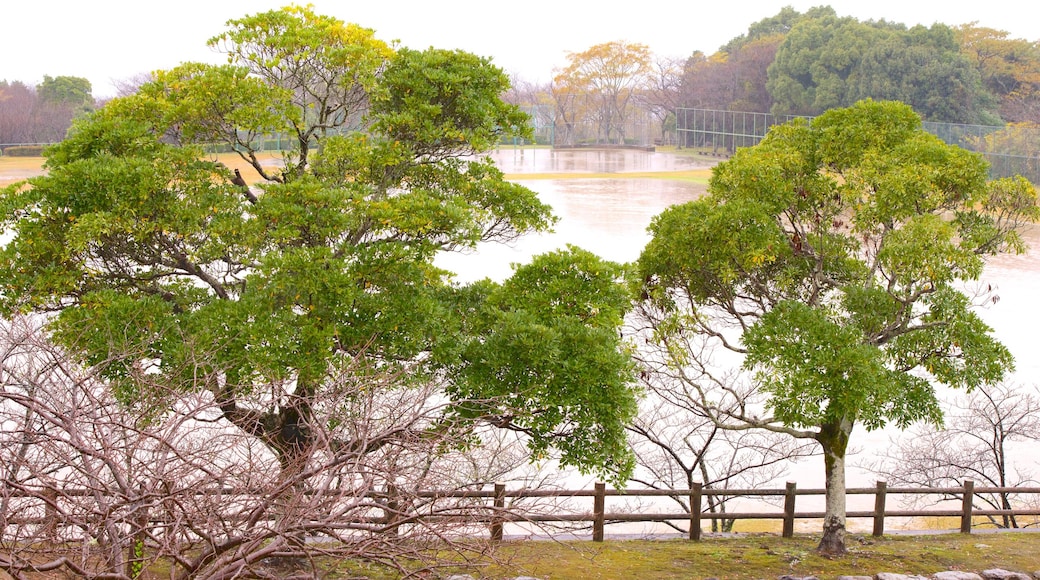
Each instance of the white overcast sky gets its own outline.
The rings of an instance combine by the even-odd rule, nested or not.
[[[553,68],[565,65],[568,52],[579,52],[596,44],[617,40],[644,43],[659,56],[686,56],[696,50],[712,53],[729,40],[747,31],[749,24],[777,13],[787,4],[802,12],[815,5],[831,5],[840,16],[929,25],[938,22],[955,25],[971,22],[1009,32],[1015,38],[1040,41],[1040,4],[1034,0],[835,0],[831,1],[701,0],[381,0],[312,0],[315,11],[372,28],[381,40],[400,40],[402,45],[418,49],[430,47],[467,50],[490,58],[505,71],[531,81],[548,81]],[[3,0],[0,9],[0,80],[17,80],[35,85],[46,75],[84,76],[91,81],[95,97],[114,94],[113,81],[191,61],[220,62],[222,57],[204,45],[207,39],[223,31],[227,20],[292,4],[287,0]]]

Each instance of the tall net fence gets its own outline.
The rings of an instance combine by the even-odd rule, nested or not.
[[[982,154],[990,164],[991,177],[996,178],[1022,175],[1035,184],[1040,184],[1040,127],[1033,125],[1018,125],[996,126],[925,122],[922,127],[944,141]],[[709,153],[726,155],[734,153],[737,148],[754,146],[761,141],[773,126],[789,122],[798,116],[721,110],[681,108],[676,110],[676,132],[679,145],[688,148],[702,149]]]

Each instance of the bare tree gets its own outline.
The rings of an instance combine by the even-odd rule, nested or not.
[[[818,452],[818,446],[764,432],[737,432],[720,429],[715,423],[692,410],[693,401],[677,404],[673,393],[657,395],[659,387],[650,386],[655,403],[641,413],[638,420],[630,427],[637,459],[638,469],[632,481],[652,489],[691,490],[699,483],[707,490],[750,489],[765,486],[783,476],[792,462]],[[703,511],[715,515],[724,516],[733,497],[724,495],[706,495]],[[712,518],[711,532],[731,532],[735,522],[733,518]],[[691,508],[685,495],[672,498],[688,514]],[[674,523],[668,522],[676,531],[689,532]]]
[[[95,372],[72,365],[64,352],[47,342],[34,322],[20,319],[4,325],[0,348],[0,479],[0,568],[19,580],[41,572],[61,570],[75,577],[114,580],[138,578],[144,570],[160,561],[171,569],[171,579],[283,578],[298,570],[313,574],[323,557],[374,562],[407,573],[439,567],[445,554],[485,553],[490,544],[476,540],[492,513],[482,500],[418,493],[422,490],[466,488],[454,474],[469,437],[445,423],[430,391],[386,388],[395,379],[359,360],[340,371],[335,396],[324,399],[323,416],[331,419],[314,438],[306,465],[286,473],[269,449],[227,423],[211,394],[166,393],[173,402],[152,400],[120,401]],[[142,369],[136,380],[148,381],[149,369]]]
[[[648,394],[637,420],[630,428],[639,468],[633,481],[654,489],[691,490],[697,482],[705,489],[750,489],[764,485],[783,476],[791,463],[821,452],[816,442],[769,431],[727,428],[719,414],[718,407],[750,413],[763,407],[761,397],[735,373],[726,371],[716,358],[711,340],[695,333],[678,333],[664,340],[658,330],[663,321],[656,317],[653,309],[643,306],[629,317],[629,331],[639,346],[637,358],[640,365],[643,385]],[[721,515],[726,513],[727,505],[733,498],[722,495],[706,496],[705,512]],[[713,519],[711,531],[731,531],[733,519]],[[686,498],[675,499],[688,514],[690,507]],[[705,393],[714,393],[718,400],[710,404]],[[682,365],[673,364],[678,356],[683,361]]]
[[[651,66],[651,71],[647,76],[645,89],[636,94],[635,99],[638,105],[655,117],[658,122],[662,137],[667,137],[669,133],[669,120],[674,124],[674,116],[676,108],[680,105],[683,74],[684,59],[664,57],[656,57]]]
[[[978,389],[954,401],[943,428],[926,425],[915,428],[908,436],[895,440],[889,451],[872,467],[896,485],[943,488],[959,486],[963,480],[970,479],[991,487],[1011,487],[1038,484],[1029,466],[1013,462],[1010,448],[1015,444],[1040,442],[1040,393],[1036,387],[1001,383]],[[975,493],[978,509],[1009,510],[1014,507],[1015,493]],[[1019,528],[1021,523],[1014,515],[986,516],[991,525],[1002,528]],[[959,494],[942,496],[911,496],[909,502],[933,502],[951,498],[962,499]]]
[[[116,96],[120,97],[124,97],[132,95],[136,93],[140,87],[155,80],[155,75],[150,72],[141,72],[131,76],[119,79],[114,79],[112,83],[116,90]]]
[[[21,82],[0,81],[0,144],[28,143],[33,141],[32,126],[31,122],[34,116],[34,110],[37,104],[37,100],[34,88]]]

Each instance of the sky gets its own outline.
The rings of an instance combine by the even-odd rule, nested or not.
[[[1007,31],[1014,38],[1040,41],[1040,4],[1027,0],[948,0],[941,3],[916,0],[780,0],[660,0],[612,3],[604,0],[310,0],[316,12],[374,29],[378,38],[412,48],[463,49],[489,58],[508,73],[529,82],[549,81],[553,69],[567,64],[567,56],[604,42],[621,41],[646,44],[659,57],[684,57],[698,50],[711,54],[731,39],[746,32],[749,24],[774,15],[788,5],[802,12],[813,6],[829,5],[841,16],[929,26],[937,22],[952,25],[976,22],[981,26]],[[4,0],[0,13],[0,80],[38,84],[45,75],[86,77],[91,81],[95,98],[115,95],[115,82],[189,61],[220,63],[225,57],[205,46],[207,39],[224,31],[227,20],[292,4],[292,0],[181,0],[146,2],[139,0]]]

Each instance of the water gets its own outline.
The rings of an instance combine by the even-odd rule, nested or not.
[[[452,257],[441,262],[459,273],[458,279],[465,281],[486,276],[499,280],[509,276],[511,263],[527,261],[532,255],[573,244],[592,251],[605,258],[623,262],[635,260],[649,239],[646,229],[653,217],[670,205],[695,199],[705,191],[702,185],[662,179],[643,178],[621,179],[575,179],[517,180],[538,193],[542,200],[551,205],[560,220],[554,233],[527,237],[511,247],[489,245],[481,247],[475,255]],[[1040,303],[1031,292],[1040,286],[1040,227],[1030,227],[1024,234],[1031,249],[1024,255],[1000,255],[990,260],[978,284],[995,288],[999,300],[978,311],[993,328],[997,337],[1011,350],[1018,363],[1011,382],[1032,387],[1040,376],[1040,356],[1036,356],[1032,325],[1040,322]],[[505,173],[520,174],[532,172],[623,173],[637,171],[662,171],[696,168],[696,161],[678,156],[630,151],[564,151],[530,150],[523,152],[504,150],[496,154],[496,161]],[[902,433],[892,427],[869,433],[859,427],[854,431],[850,445],[857,452],[849,457],[848,482],[849,487],[872,487],[878,478],[867,466]],[[784,479],[796,482],[800,488],[823,488],[823,459],[815,458],[792,465]],[[1020,451],[1014,460],[1021,468],[1036,469],[1035,455]],[[871,509],[873,499],[868,496],[850,497],[849,509]],[[822,504],[799,499],[799,509],[822,509]]]

